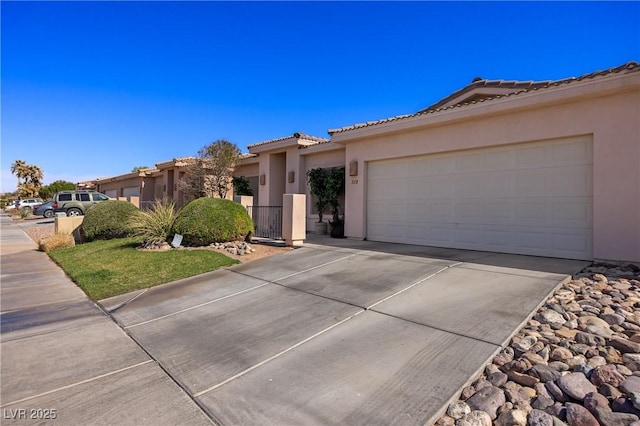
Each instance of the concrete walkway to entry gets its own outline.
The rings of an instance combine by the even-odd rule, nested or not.
[[[218,424],[321,424],[423,424],[433,423],[460,390],[508,340],[567,275],[582,269],[588,262],[325,238],[312,236],[305,246],[287,253],[99,302],[114,319]]]
[[[37,251],[37,247],[14,221],[2,213],[0,217],[0,253],[1,275],[0,298],[0,344],[1,366],[0,405],[2,409],[2,424],[115,425],[154,425],[177,424],[212,425],[211,420],[183,390],[128,336],[106,315],[42,252]]]

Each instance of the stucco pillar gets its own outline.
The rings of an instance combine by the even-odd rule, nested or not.
[[[246,196],[244,195],[240,196],[236,195],[235,197],[234,195],[234,201],[240,204],[244,207],[253,206],[253,201],[254,197],[252,196]]]
[[[287,245],[292,246],[298,246],[302,244],[306,235],[306,196],[303,194],[283,194],[283,216],[282,231],[283,237]]]

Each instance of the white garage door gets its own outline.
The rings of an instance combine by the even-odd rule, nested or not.
[[[372,162],[368,163],[367,194],[367,236],[368,240],[567,258],[592,259],[592,145],[590,136],[558,140]]]
[[[111,198],[117,198],[117,195],[118,191],[116,190],[108,190],[104,191],[104,194]]]

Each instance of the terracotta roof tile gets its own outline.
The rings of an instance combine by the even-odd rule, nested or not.
[[[281,141],[292,138],[303,139],[308,140],[313,142],[322,143],[330,141],[325,138],[318,137],[305,134],[300,132],[297,132],[292,135],[287,136],[269,140],[248,145],[248,148],[250,148],[264,145]]]
[[[573,77],[557,80],[538,81],[488,80],[476,78],[467,86],[457,91],[427,108],[421,110],[415,113],[396,116],[375,121],[371,121],[328,130],[329,134],[341,133],[357,129],[405,119],[418,116],[466,106],[501,98],[504,98],[530,92],[586,80],[608,75],[627,72],[636,72],[640,71],[640,64],[637,62],[628,62],[628,63],[615,67],[590,73],[577,77]],[[470,101],[443,107],[447,102],[464,93],[479,87],[510,88],[518,89],[512,92],[498,95],[486,95]]]

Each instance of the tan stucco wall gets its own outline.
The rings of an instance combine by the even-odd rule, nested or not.
[[[593,175],[593,218],[594,258],[601,259],[640,261],[640,96],[638,74],[624,93],[615,93],[615,88],[598,97],[587,97],[595,88],[588,85],[570,88],[574,101],[562,101],[562,93],[545,93],[536,106],[528,95],[494,101],[490,104],[466,107],[420,117],[386,127],[378,126],[378,131],[398,132],[385,135],[366,135],[374,132],[369,129],[353,131],[336,137],[346,144],[345,163],[358,160],[358,177],[347,176],[345,234],[353,238],[366,238],[366,220],[365,203],[367,162],[376,160],[552,139],[582,135],[593,135],[594,154]],[[488,113],[478,117],[478,110]],[[447,113],[454,121],[447,123]]]
[[[257,176],[259,173],[259,165],[257,162],[253,164],[241,165],[238,166],[234,169],[233,176],[246,176],[244,177]]]

